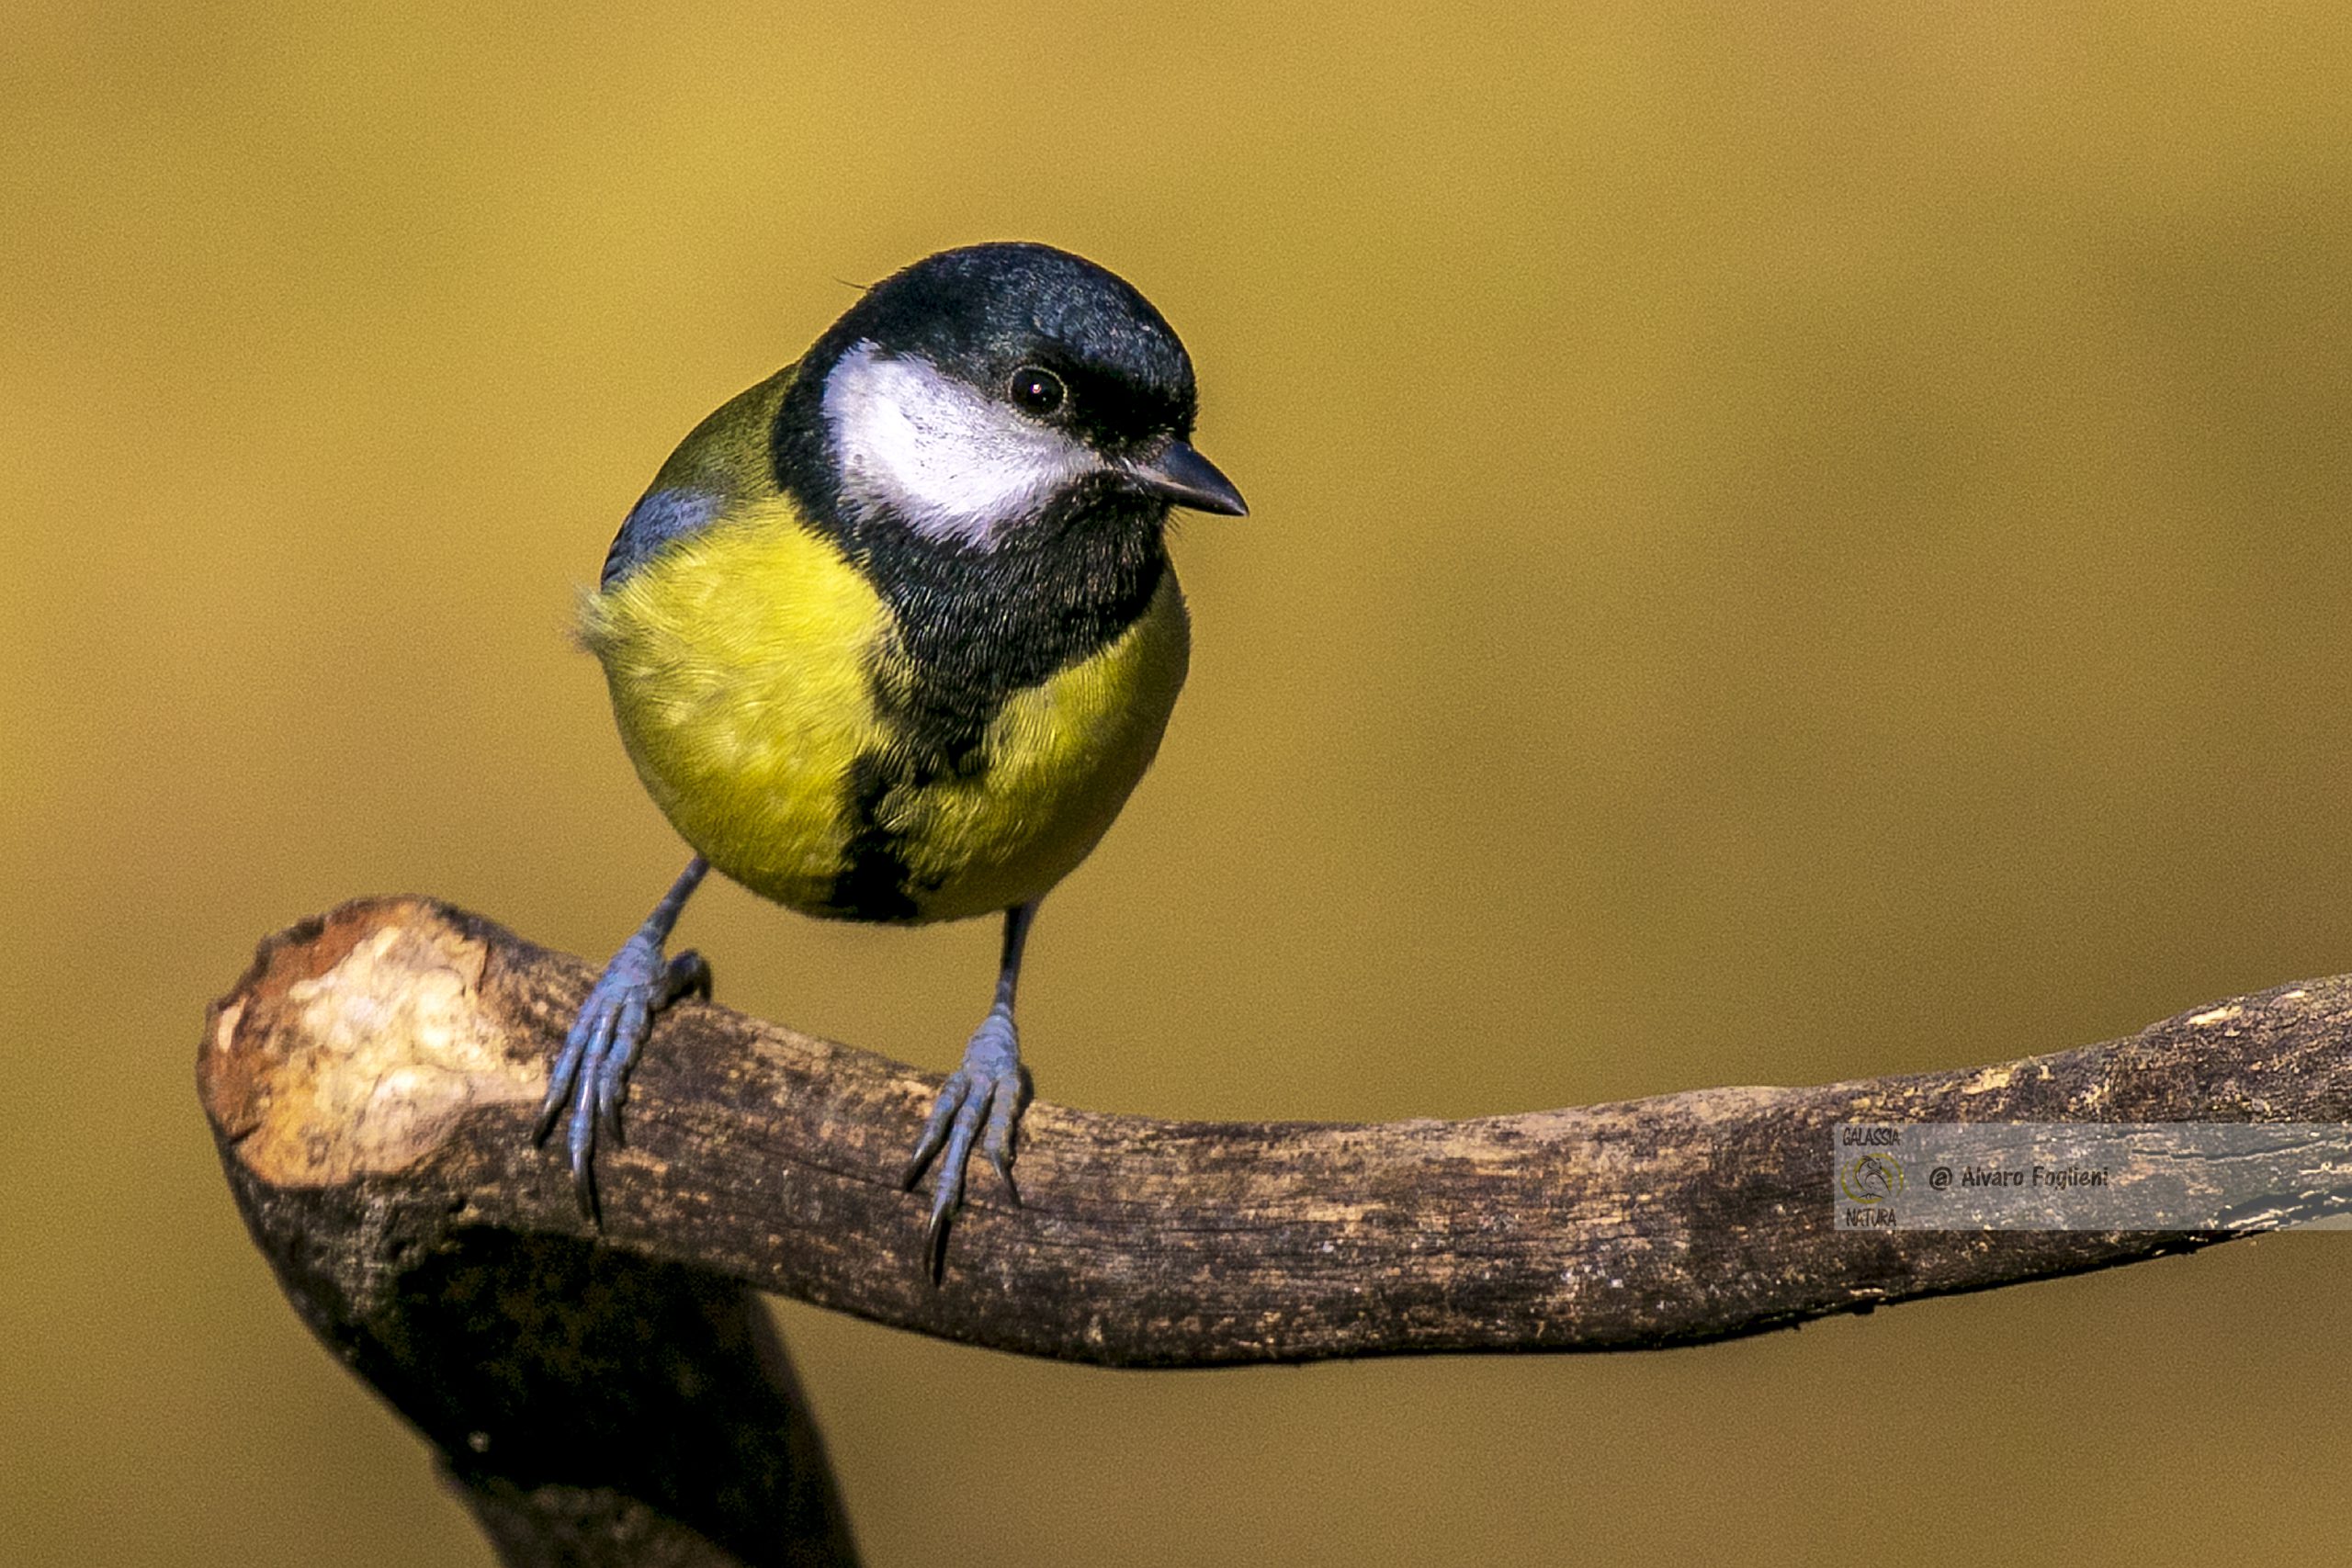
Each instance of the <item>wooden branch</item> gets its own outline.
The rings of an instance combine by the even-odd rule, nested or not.
[[[355,902],[273,938],[209,1019],[198,1077],[232,1185],[257,1239],[311,1322],[449,1453],[454,1470],[524,1495],[547,1481],[612,1489],[742,1554],[748,1509],[804,1520],[803,1540],[847,1545],[829,1482],[807,1476],[817,1440],[779,1387],[742,1371],[763,1359],[745,1285],[944,1337],[1033,1355],[1143,1368],[1440,1351],[1657,1348],[1722,1338],[1901,1301],[2123,1264],[2220,1240],[2176,1234],[1838,1232],[1828,1194],[1830,1129],[1843,1121],[2352,1121],[2352,977],[2313,981],[2187,1014],[2124,1040],[2025,1061],[1806,1089],[1724,1088],[1587,1109],[1379,1125],[1171,1122],[1033,1104],[1023,1122],[1018,1208],[983,1169],[949,1245],[944,1284],[933,1286],[922,1261],[922,1197],[900,1191],[897,1175],[939,1081],[865,1053],[691,1001],[665,1014],[632,1083],[628,1148],[600,1155],[605,1234],[586,1232],[560,1159],[528,1139],[548,1059],[594,972],[464,912],[418,899]],[[526,1404],[521,1386],[583,1411],[571,1439],[503,1470],[496,1410]],[[715,1422],[699,1399],[727,1407],[707,1442],[734,1458],[667,1453],[631,1474],[616,1452]],[[594,1280],[631,1299],[591,1334],[569,1318]],[[607,1444],[597,1413],[639,1440]],[[771,1479],[746,1493],[732,1464]]]
[[[783,1349],[752,1289],[705,1269],[598,1244],[573,1226],[510,1225],[503,1201],[475,1202],[470,1183],[492,1174],[447,1140],[463,1126],[503,1137],[511,1076],[528,1072],[526,1036],[503,1037],[482,1002],[548,958],[485,926],[424,904],[352,904],[266,941],[239,987],[210,1010],[198,1081],[240,1210],[297,1310],[334,1352],[423,1431],[503,1562],[516,1568],[842,1568],[856,1559],[837,1489]],[[536,1161],[509,1161],[526,1180]]]

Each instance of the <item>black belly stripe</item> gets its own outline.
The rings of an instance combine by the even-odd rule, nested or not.
[[[975,691],[896,649],[876,659],[867,676],[869,696],[899,743],[888,752],[869,751],[856,757],[844,785],[844,816],[852,828],[828,901],[833,911],[846,919],[878,921],[913,919],[920,912],[919,895],[934,889],[916,884],[902,833],[886,823],[884,808],[895,795],[900,804],[943,779],[967,781],[978,777],[988,764],[982,748],[987,730],[1012,694],[1006,691]]]
[[[842,864],[828,894],[829,908],[842,918],[865,921],[888,922],[912,919],[920,911],[910,891],[911,874],[899,836],[882,823],[879,812],[885,799],[899,783],[881,754],[867,751],[854,759],[844,790],[844,811],[853,829],[844,849]]]

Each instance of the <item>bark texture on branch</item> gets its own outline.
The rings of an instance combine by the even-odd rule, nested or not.
[[[1843,1311],[2100,1267],[2182,1247],[2165,1235],[1838,1233],[1827,1200],[1830,1129],[1842,1121],[2352,1121],[2352,977],[2305,982],[2187,1013],[2120,1041],[2021,1061],[1804,1089],[1724,1088],[1575,1110],[1376,1125],[1175,1122],[1033,1104],[1023,1122],[1019,1207],[980,1169],[935,1288],[922,1267],[922,1200],[897,1180],[939,1078],[714,1006],[686,1001],[664,1015],[631,1083],[628,1148],[600,1154],[605,1249],[690,1267],[899,1326],[1023,1353],[1114,1365],[1178,1366],[1433,1351],[1648,1347],[1724,1337]],[[356,1204],[423,1257],[474,1230],[587,1240],[560,1158],[528,1138],[548,1062],[594,971],[466,913],[422,899],[357,901],[267,940],[246,978],[213,1010],[198,1077],[231,1174],[269,1239],[322,1207]]]
[[[2311,981],[2188,1013],[2123,1040],[2033,1059],[1807,1089],[1724,1088],[1577,1110],[1378,1125],[1173,1122],[1033,1104],[1022,1126],[1019,1207],[979,1169],[936,1287],[922,1266],[922,1200],[897,1181],[938,1078],[710,1005],[683,1002],[662,1017],[631,1085],[628,1147],[599,1154],[604,1235],[590,1235],[559,1157],[528,1138],[549,1057],[594,972],[467,913],[418,898],[356,901],[273,937],[209,1020],[198,1077],[232,1186],[257,1240],[312,1325],[435,1439],[491,1510],[550,1483],[613,1487],[751,1562],[841,1559],[742,1556],[752,1515],[801,1519],[809,1551],[847,1551],[830,1480],[742,1288],[774,1292],[931,1335],[1027,1354],[1122,1366],[1163,1367],[1442,1351],[1654,1348],[1720,1338],[1902,1301],[2131,1262],[2217,1239],[2159,1234],[1837,1232],[1829,1200],[1830,1130],[1844,1121],[2352,1121],[2352,978]],[[568,1396],[577,1406],[566,1438],[509,1465],[489,1411]],[[687,1427],[727,1406],[714,1453],[667,1453],[649,1474],[614,1470],[667,1410]],[[514,1341],[469,1384],[482,1334]],[[594,1324],[579,1316],[586,1299],[628,1305]]]

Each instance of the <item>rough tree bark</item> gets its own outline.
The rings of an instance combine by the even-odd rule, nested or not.
[[[1838,1232],[1828,1197],[1830,1131],[1840,1122],[2352,1122],[2352,977],[2312,981],[2188,1013],[2120,1041],[2018,1062],[1806,1089],[1724,1088],[1577,1110],[1378,1125],[1170,1122],[1033,1104],[1023,1123],[1020,1206],[979,1171],[936,1287],[922,1266],[922,1202],[897,1177],[939,1080],[861,1052],[693,1001],[666,1013],[631,1087],[628,1148],[600,1154],[603,1235],[586,1229],[560,1161],[528,1139],[549,1055],[594,972],[464,912],[417,898],[356,901],[272,937],[208,1021],[198,1077],[231,1183],[254,1236],[307,1322],[433,1440],[510,1562],[846,1562],[850,1539],[821,1450],[750,1291],[773,1292],[932,1335],[1021,1353],[1137,1368],[1447,1351],[1659,1348],[1717,1339],[1901,1301],[2123,1264],[2223,1239],[2167,1234]]]

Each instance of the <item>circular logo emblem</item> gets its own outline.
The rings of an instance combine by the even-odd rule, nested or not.
[[[1849,1201],[1861,1204],[1877,1205],[1890,1203],[1902,1192],[1905,1183],[1904,1171],[1898,1161],[1887,1154],[1873,1152],[1859,1156],[1845,1164],[1839,1174],[1840,1189]]]

